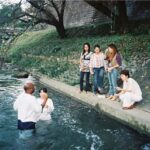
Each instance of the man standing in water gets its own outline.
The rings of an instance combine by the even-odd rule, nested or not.
[[[18,124],[19,134],[20,138],[25,138],[31,136],[35,131],[35,125],[38,120],[38,115],[42,110],[45,105],[47,100],[45,94],[45,98],[42,104],[41,105],[37,103],[36,99],[32,94],[34,93],[35,89],[34,84],[31,82],[27,82],[24,86],[24,92],[18,96],[18,97],[14,103],[14,108],[17,112],[18,110]]]

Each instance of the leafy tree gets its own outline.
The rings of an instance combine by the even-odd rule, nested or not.
[[[17,19],[18,14],[22,13],[21,2],[17,4],[1,4],[0,15],[0,24],[1,28],[3,26],[11,27],[9,26],[16,26],[14,25],[20,23]]]
[[[13,11],[13,10],[15,7],[15,5],[3,5],[1,9],[0,10],[0,26],[3,26],[4,24],[8,24],[12,22],[12,20],[13,20],[11,15]]]

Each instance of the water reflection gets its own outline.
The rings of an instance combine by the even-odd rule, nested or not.
[[[22,92],[23,84],[27,81],[24,79],[18,79],[12,78],[10,74],[6,72],[0,72],[0,111],[1,109],[0,118],[0,150],[110,150],[114,149],[117,150],[123,149],[124,150],[128,149],[139,150],[150,150],[150,142],[148,137],[139,134],[127,127],[121,124],[116,121],[109,118],[102,114],[100,115],[92,109],[68,98],[61,94],[55,92],[49,89],[49,95],[52,99],[54,103],[55,109],[52,115],[52,122],[47,122],[41,121],[37,123],[37,132],[35,136],[28,139],[24,140],[18,138],[18,132],[16,128],[17,124],[17,113],[13,109],[13,103],[17,95]],[[43,85],[36,83],[36,92]],[[38,97],[38,91],[34,94]]]

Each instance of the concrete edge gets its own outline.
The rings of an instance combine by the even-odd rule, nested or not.
[[[44,75],[41,75],[35,74],[35,79],[36,77],[39,81],[41,83],[46,85],[52,89],[64,94],[82,103],[87,104],[93,108],[100,112],[103,112],[110,117],[117,120],[134,129],[140,133],[145,135],[150,136],[150,113],[143,111],[139,109],[135,108],[131,110],[123,110],[121,106],[121,103],[114,101],[110,101],[104,98],[99,98],[95,96],[93,96],[93,94],[89,92],[87,94],[85,93],[80,94],[78,88],[74,87],[58,81],[51,79],[48,77]]]

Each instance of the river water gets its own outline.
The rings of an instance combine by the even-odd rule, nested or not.
[[[23,140],[18,138],[17,121],[17,113],[13,109],[13,104],[18,94],[22,92],[22,88],[24,83],[26,79],[17,79],[12,77],[10,73],[5,70],[1,70],[0,73],[0,150],[150,150],[150,141],[148,137],[139,134],[135,131],[114,120],[107,117],[103,114],[99,114],[94,110],[67,97],[63,95],[48,89],[49,95],[52,98],[55,108],[54,112],[52,114],[52,120],[50,123],[42,121],[37,123],[37,131],[36,135],[28,139]],[[40,83],[36,82],[36,91],[43,86]],[[35,94],[38,98],[38,93],[36,92]]]

